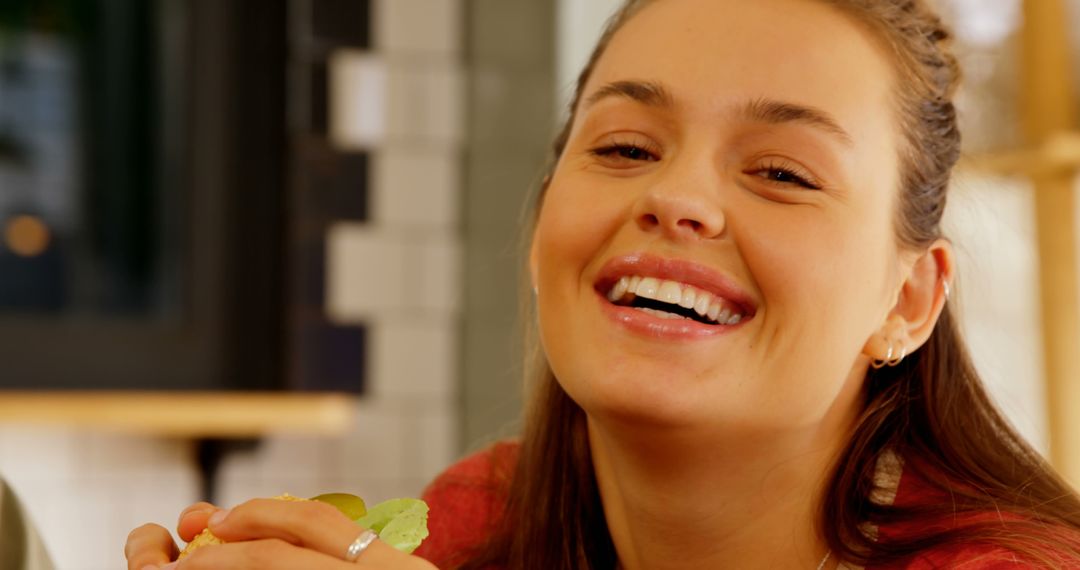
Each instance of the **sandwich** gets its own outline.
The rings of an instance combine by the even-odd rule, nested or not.
[[[421,500],[408,498],[387,500],[374,506],[369,510],[362,499],[354,495],[342,493],[329,493],[306,499],[292,496],[287,493],[273,498],[285,501],[318,501],[331,504],[361,527],[374,531],[383,542],[405,553],[412,553],[428,535],[427,523],[428,505]],[[203,546],[225,543],[206,528],[191,540],[180,554],[178,560],[184,558]]]

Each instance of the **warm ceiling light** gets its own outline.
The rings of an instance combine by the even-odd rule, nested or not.
[[[21,215],[9,219],[4,228],[4,239],[6,247],[17,255],[25,257],[34,257],[40,255],[48,248],[51,238],[51,232],[42,219],[34,216]]]

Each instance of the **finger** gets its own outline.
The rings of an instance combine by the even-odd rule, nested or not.
[[[294,570],[300,568],[318,568],[322,570],[356,570],[357,566],[318,552],[302,548],[279,539],[265,539],[208,546],[197,550],[180,562],[175,570],[219,570],[225,568],[232,570]]]
[[[207,527],[207,521],[212,514],[220,509],[212,504],[204,502],[200,502],[187,507],[180,515],[177,526],[177,532],[181,539],[188,542]]]
[[[192,512],[202,511],[213,512],[220,509],[216,505],[203,501],[199,501],[185,508],[181,513],[179,518],[182,519],[188,514]]]
[[[148,566],[155,567],[165,564],[174,559],[178,555],[178,550],[168,530],[158,525],[152,524],[147,524],[134,529],[128,536],[124,551],[129,570],[142,570]]]
[[[315,501],[305,502],[287,502],[270,499],[255,499],[224,513],[223,520],[212,519],[210,523],[211,532],[226,542],[275,538],[291,544],[314,550],[339,560],[343,560],[349,545],[365,530],[331,505]],[[376,539],[360,556],[364,564],[396,568],[408,563],[409,556]]]

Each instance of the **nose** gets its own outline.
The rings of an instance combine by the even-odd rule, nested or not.
[[[639,228],[647,232],[661,232],[673,239],[680,241],[718,238],[723,235],[726,225],[725,216],[718,192],[708,190],[709,185],[700,179],[694,180],[671,180],[654,185],[643,195],[635,207],[635,218]]]

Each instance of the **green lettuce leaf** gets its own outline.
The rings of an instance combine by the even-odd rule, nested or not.
[[[368,509],[365,515],[356,520],[357,524],[374,531],[384,543],[406,553],[412,553],[429,534],[427,529],[428,505],[422,500],[408,498],[387,500]]]

